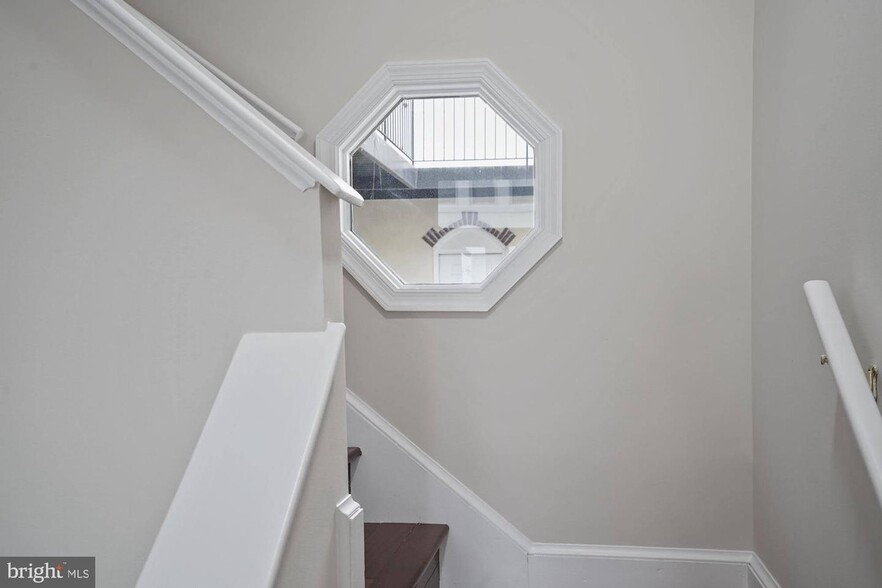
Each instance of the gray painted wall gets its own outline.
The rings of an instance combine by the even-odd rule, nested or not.
[[[564,130],[564,240],[494,311],[480,316],[384,314],[350,279],[345,284],[348,386],[534,540],[545,541],[747,549],[752,546],[752,466],[750,360],[750,197],[753,4],[743,0],[691,0],[686,2],[453,0],[429,3],[393,0],[293,3],[276,0],[248,3],[231,0],[136,0],[137,7],[315,135],[384,61],[489,56]]]
[[[678,3],[602,2],[501,3],[442,2],[443,14],[418,9],[398,25],[394,39],[361,36],[382,27],[369,12],[390,13],[393,1],[351,8],[365,23],[349,29],[362,55],[327,55],[330,70],[341,69],[361,81],[383,61],[395,58],[489,56],[564,129],[564,239],[491,313],[480,315],[385,314],[351,279],[345,285],[349,387],[535,541],[744,549],[752,547],[752,490],[749,343],[749,266],[752,3],[715,1]],[[318,127],[307,118],[310,133]]]
[[[133,3],[315,134],[384,60],[489,56],[565,130],[565,241],[492,312],[481,316],[383,314],[351,280],[346,283],[350,385],[398,427],[536,540],[756,549],[786,587],[882,585],[882,523],[829,371],[816,365],[820,346],[800,289],[806,278],[831,279],[862,359],[882,362],[882,317],[875,307],[882,289],[880,215],[882,8],[873,0],[759,2],[756,17],[753,234],[753,410],[755,481],[751,482],[749,266],[752,3],[736,0],[682,3],[572,2],[323,3],[139,0]],[[0,75],[10,83],[0,102],[0,274],[8,286],[0,290],[0,441],[3,472],[0,551],[95,553],[106,585],[131,585],[167,506],[239,335],[244,331],[318,328],[322,322],[319,271],[290,253],[317,242],[318,203],[296,195],[255,157],[67,3],[21,0],[0,6]],[[395,35],[378,35],[395,12]]]
[[[133,586],[183,472],[239,339],[244,332],[324,329],[319,195],[298,191],[70,3],[53,0],[11,0],[0,4],[0,309],[0,553],[28,555],[96,555],[99,587]],[[337,487],[345,493],[344,461],[340,449]],[[335,421],[342,432],[342,403]]]
[[[753,238],[753,349],[755,461],[755,542],[757,551],[783,586],[805,588],[839,586],[877,588],[882,582],[882,512],[875,499],[829,369],[818,365],[822,348],[800,286],[806,279],[829,279],[860,356],[865,364],[882,362],[882,256],[882,76],[882,5],[876,0],[777,0],[756,3]]]

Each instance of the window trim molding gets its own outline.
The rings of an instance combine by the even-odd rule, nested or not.
[[[345,180],[350,181],[349,157],[401,98],[411,98],[478,95],[534,147],[536,179],[534,189],[535,227],[481,284],[405,284],[351,230],[351,206],[341,205],[342,258],[345,269],[388,311],[455,311],[478,312],[488,311],[562,239],[562,133],[559,127],[546,116],[488,59],[457,60],[389,63],[382,66],[316,137],[316,154],[319,160]]]

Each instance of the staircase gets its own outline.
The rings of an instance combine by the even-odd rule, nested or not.
[[[440,588],[440,553],[449,532],[449,527],[444,524],[400,523],[365,523],[364,528],[365,562],[365,588]],[[348,462],[350,487],[356,463],[362,454],[361,449],[351,446],[348,450]]]
[[[346,491],[335,456],[345,443],[345,397],[340,360],[344,325],[329,322],[324,332],[246,334],[239,344],[175,496],[138,578],[138,588],[243,586],[249,588],[269,588],[280,585],[331,586],[335,578],[340,588],[440,588],[440,553],[448,533],[447,525],[386,523],[363,524],[363,511]],[[339,234],[337,199],[361,207],[363,196],[297,142],[302,130],[223,72],[185,46],[122,0],[71,0],[79,8],[297,188],[322,200],[321,231],[309,232],[316,238],[304,239],[302,255],[319,261],[322,272],[312,277],[321,282],[342,275],[339,251],[327,246],[321,234]],[[319,326],[321,319],[342,314],[342,298],[306,305],[299,316]],[[349,486],[360,449],[349,448]],[[364,579],[361,575],[361,539],[364,543]],[[336,550],[322,549],[337,540]]]

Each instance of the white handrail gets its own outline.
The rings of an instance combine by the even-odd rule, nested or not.
[[[295,141],[299,141],[304,135],[304,130],[290,120],[217,67],[178,39],[166,32],[167,36],[210,72],[239,95],[273,123],[280,128]]]
[[[816,280],[805,283],[804,290],[836,382],[839,389],[841,400],[849,420],[878,499],[882,506],[882,417],[872,395],[863,369],[829,284],[825,281]]]
[[[255,588],[271,588],[274,584],[326,410],[343,341],[344,325],[331,322],[323,333],[265,333],[245,335],[240,342],[180,484],[138,580],[137,588],[232,586]]]
[[[320,184],[336,196],[354,205],[360,206],[364,203],[359,193],[290,137],[245,99],[202,65],[160,28],[122,0],[70,0],[78,7],[226,128],[299,189],[305,191]]]

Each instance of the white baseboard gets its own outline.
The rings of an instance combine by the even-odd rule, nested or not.
[[[352,495],[365,508],[365,522],[398,522],[445,523],[451,528],[442,557],[441,588],[528,588],[528,550],[532,542],[504,518],[351,392],[348,396],[348,420],[349,444],[361,447],[363,452],[356,466],[352,484]]]
[[[720,563],[748,565],[754,554],[749,551],[715,550],[631,546],[612,546],[579,544],[533,543],[530,555],[537,555],[568,557],[587,557],[611,559],[631,559],[702,563]]]
[[[776,580],[756,553],[753,553],[748,565],[751,573],[759,588],[781,588],[780,584]]]
[[[744,551],[543,543],[534,542],[410,440],[350,390],[348,396],[350,444],[361,446],[364,456],[353,481],[353,494],[365,508],[366,521],[448,523],[451,529],[443,562],[442,587],[535,588],[631,588],[780,588],[757,555],[750,551]]]
[[[501,531],[507,535],[527,552],[533,543],[512,524],[490,506],[411,441],[351,391],[347,391],[347,404],[379,430],[385,437],[424,469],[471,506]]]

